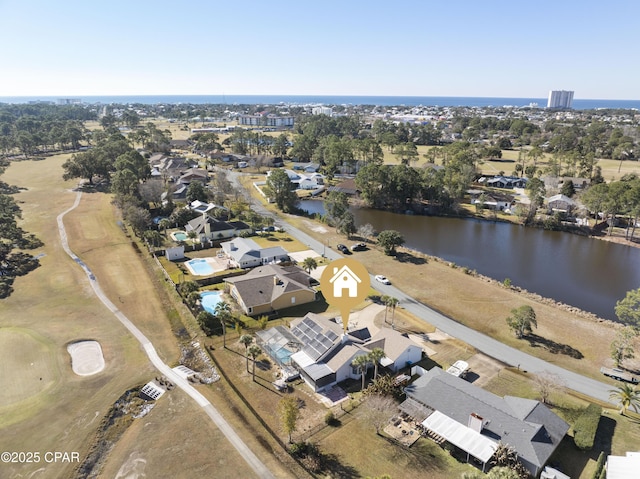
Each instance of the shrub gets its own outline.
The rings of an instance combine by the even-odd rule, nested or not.
[[[604,470],[604,464],[607,457],[604,452],[600,452],[596,465],[596,468],[592,476],[592,479],[599,479],[602,471]]]
[[[595,436],[602,412],[602,407],[595,404],[590,404],[577,419],[574,428],[574,442],[577,447],[582,450],[591,450],[594,444]]]
[[[510,278],[505,278],[503,282],[503,286],[506,288],[511,288],[512,282]]]
[[[263,330],[265,329],[268,323],[268,316],[264,315],[263,315],[259,317],[257,321],[260,329]]]
[[[339,423],[334,414],[331,410],[326,413],[326,414],[324,418],[325,424],[329,426],[337,426]]]

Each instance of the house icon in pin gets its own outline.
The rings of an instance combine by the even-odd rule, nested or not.
[[[333,284],[333,296],[337,298],[343,297],[343,292],[346,288],[348,291],[348,297],[356,297],[357,295],[358,285],[363,281],[346,265],[340,268],[334,267],[333,272],[334,273],[329,282]]]

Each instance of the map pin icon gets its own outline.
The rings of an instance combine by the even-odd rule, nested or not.
[[[348,326],[350,310],[366,299],[370,290],[370,278],[368,272],[363,264],[356,260],[348,258],[342,258],[332,262],[326,267],[321,276],[320,283],[323,295],[328,304],[335,307],[340,311],[342,319],[344,332],[346,333]]]

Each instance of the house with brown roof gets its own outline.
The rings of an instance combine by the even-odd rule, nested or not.
[[[230,293],[245,313],[250,316],[269,314],[285,308],[316,301],[316,292],[311,286],[313,278],[304,271],[296,266],[263,265],[252,270],[245,275],[224,279],[230,289]]]

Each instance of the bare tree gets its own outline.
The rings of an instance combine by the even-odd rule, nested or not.
[[[384,395],[375,394],[367,397],[363,405],[365,421],[375,427],[376,434],[380,435],[380,430],[387,424],[393,415],[397,413],[398,405],[392,397]]]
[[[549,404],[549,398],[551,393],[557,391],[561,391],[565,386],[562,380],[559,376],[548,371],[544,371],[534,376],[534,383],[537,390],[540,395],[540,399],[543,404]]]

